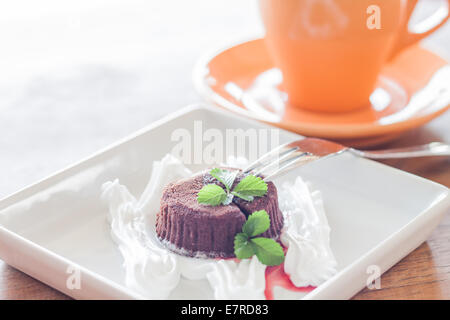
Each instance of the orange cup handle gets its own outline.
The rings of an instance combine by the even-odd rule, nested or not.
[[[450,0],[448,0],[438,9],[429,17],[417,24],[418,25],[413,26],[412,30],[409,29],[409,21],[414,10],[419,0],[408,0],[407,6],[407,14],[403,28],[404,28],[404,32],[399,36],[398,43],[392,53],[391,58],[392,58],[405,48],[416,43],[429,35],[438,29],[445,24],[450,17]]]

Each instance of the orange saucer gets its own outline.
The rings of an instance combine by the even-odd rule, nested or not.
[[[300,134],[337,140],[355,146],[367,146],[387,141],[410,129],[418,127],[445,112],[450,106],[450,64],[438,55],[418,46],[414,46],[406,50],[385,66],[379,78],[378,86],[371,96],[371,106],[347,113],[323,113],[304,110],[290,106],[287,102],[287,95],[283,90],[282,75],[279,69],[275,68],[266,50],[263,39],[258,39],[239,44],[216,52],[200,60],[194,70],[194,82],[200,93],[207,99],[224,108],[247,117],[263,121]]]

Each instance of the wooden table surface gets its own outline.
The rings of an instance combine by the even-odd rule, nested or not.
[[[206,50],[233,39],[260,32],[254,6],[250,1],[229,0],[225,3],[206,0],[195,0],[203,10],[191,10],[192,2],[176,2],[178,9],[175,13],[170,3],[156,7],[148,2],[128,1],[126,7],[99,0],[96,6],[69,11],[55,0],[44,0],[52,5],[40,5],[35,11],[46,8],[46,19],[34,19],[31,13],[24,16],[20,4],[15,12],[0,11],[0,38],[6,49],[1,52],[0,66],[4,77],[0,79],[0,198],[75,161],[163,116],[189,103],[200,100],[191,83],[190,74],[197,57]],[[381,290],[362,290],[354,299],[450,299],[450,212],[427,241],[384,274],[381,279]],[[68,297],[0,261],[0,299],[68,299]],[[450,187],[450,158],[424,158],[389,161],[385,163]],[[405,146],[435,141],[450,142],[450,111],[443,116],[389,144],[385,147]],[[450,57],[450,26],[448,25],[431,38],[430,44],[446,56]],[[14,38],[1,31],[15,29]],[[178,49],[179,45],[183,47],[182,55]],[[49,7],[56,11],[52,16]],[[110,30],[114,37],[107,37]]]

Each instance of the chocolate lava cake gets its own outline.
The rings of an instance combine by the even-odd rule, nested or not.
[[[283,224],[283,217],[278,205],[277,189],[272,182],[267,182],[268,189],[266,195],[254,198],[251,202],[235,197],[229,205],[210,206],[198,203],[197,198],[198,192],[207,184],[213,183],[224,186],[207,172],[203,172],[192,177],[184,179],[168,185],[164,189],[160,208],[156,220],[156,232],[158,237],[171,251],[188,256],[204,256],[214,258],[221,258],[234,257],[234,236],[240,232],[249,214],[259,210],[266,210],[271,220],[270,228],[262,236],[278,240]],[[246,176],[239,174],[234,183],[235,185]]]

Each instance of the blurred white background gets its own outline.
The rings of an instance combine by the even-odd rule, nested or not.
[[[74,162],[165,115],[190,103],[201,101],[192,84],[191,73],[196,59],[207,51],[239,40],[258,36],[263,33],[255,1],[183,0],[148,1],[140,0],[80,0],[76,1],[52,0],[17,0],[1,2],[0,7],[0,198],[5,196]],[[450,26],[448,25],[430,38],[426,45],[450,58]],[[423,13],[434,6],[435,0],[425,0]]]

